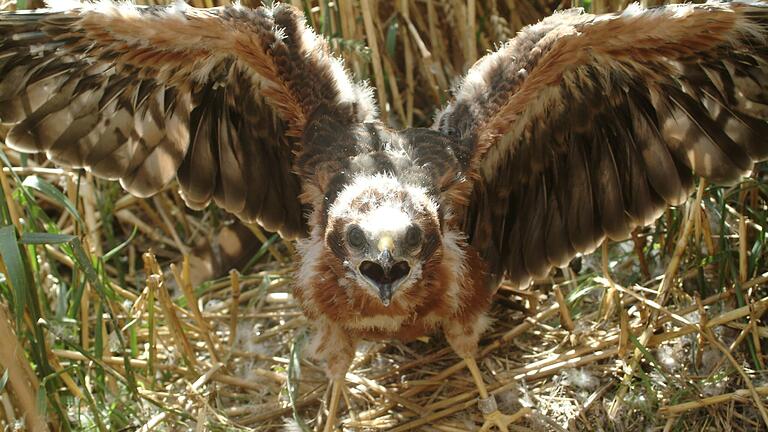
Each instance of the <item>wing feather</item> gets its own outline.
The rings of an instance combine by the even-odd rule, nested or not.
[[[5,141],[13,148],[29,152],[44,152],[56,163],[91,170],[95,175],[119,180],[125,189],[138,196],[151,196],[177,177],[183,197],[192,208],[202,208],[212,201],[249,222],[258,222],[289,237],[306,235],[305,213],[299,200],[302,180],[294,171],[315,175],[312,166],[294,170],[295,156],[301,149],[300,137],[307,122],[318,109],[336,113],[337,121],[351,123],[375,119],[372,101],[366,89],[353,83],[339,61],[330,55],[324,41],[305,26],[303,14],[287,4],[253,9],[236,6],[202,10],[185,6],[145,7],[103,1],[81,4],[76,9],[0,15],[0,121],[11,125]]]
[[[221,114],[216,129],[216,136],[219,144],[218,161],[218,166],[227,167],[227,169],[219,171],[219,180],[216,185],[215,196],[218,203],[236,213],[242,211],[246,203],[246,190],[242,185],[242,181],[246,176],[248,167],[242,147],[237,130],[232,123],[231,114],[231,93],[227,93],[226,105]]]
[[[646,176],[655,193],[668,203],[676,205],[685,201],[690,183],[690,174],[684,171],[679,171],[671,153],[660,132],[653,108],[650,104],[650,96],[639,91],[633,91],[628,96],[631,101],[628,106],[631,123],[628,127],[632,130],[635,145],[643,161]]]
[[[673,151],[692,168],[697,175],[705,177],[717,182],[734,181],[734,173],[743,173],[751,169],[752,161],[742,147],[733,142],[723,129],[716,124],[704,110],[700,103],[673,86],[666,86],[660,90],[664,93],[664,97],[658,96],[657,112],[666,119],[662,122],[662,135]]]
[[[202,208],[211,200],[216,183],[219,167],[215,162],[214,145],[217,133],[217,112],[220,108],[222,90],[217,90],[207,87],[202,93],[193,96],[195,107],[190,114],[190,137],[188,155],[184,160],[178,170],[178,179],[184,193],[185,200],[195,208]]]
[[[694,174],[718,183],[733,183],[768,155],[768,5],[761,3],[713,3],[676,5],[647,10],[635,5],[618,14],[596,16],[573,10],[555,15],[521,31],[517,37],[476,63],[455,93],[456,97],[439,116],[434,127],[456,137],[456,147],[469,152],[461,171],[471,186],[459,185],[445,196],[459,195],[452,202],[463,220],[473,246],[490,259],[492,275],[507,273],[514,283],[523,283],[582,252],[592,251],[604,238],[625,239],[634,227],[652,222],[669,205],[681,204],[691,191]],[[478,223],[491,224],[482,230],[495,233],[493,243],[485,236],[476,236]],[[483,196],[500,198],[492,206],[479,198],[481,190]]]
[[[549,267],[546,257],[546,250],[543,246],[544,242],[544,231],[538,228],[544,225],[547,212],[547,201],[548,187],[546,178],[542,175],[533,182],[526,190],[523,200],[524,204],[522,222],[519,226],[522,239],[522,254],[525,270],[529,275],[544,276]]]
[[[543,229],[545,234],[544,241],[544,247],[549,264],[553,266],[561,266],[567,264],[576,251],[569,237],[567,227],[566,214],[561,203],[567,202],[567,194],[562,193],[563,189],[556,179],[554,191],[548,195],[549,201],[547,205],[546,224]]]

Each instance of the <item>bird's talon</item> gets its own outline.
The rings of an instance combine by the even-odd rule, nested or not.
[[[492,399],[494,407],[496,406],[495,400],[492,395],[489,398],[480,400],[480,409],[484,416],[485,420],[483,425],[479,431],[490,431],[492,426],[496,426],[499,431],[508,432],[508,428],[510,424],[514,423],[531,412],[531,408],[523,408],[514,414],[510,415],[503,414],[497,409],[496,409],[489,413],[483,411],[484,407],[483,402]]]

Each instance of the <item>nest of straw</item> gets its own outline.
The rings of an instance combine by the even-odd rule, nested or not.
[[[146,201],[130,197],[115,184],[54,167],[43,158],[18,155],[2,147],[0,251],[0,429],[5,430],[314,430],[324,419],[329,386],[321,368],[303,356],[308,327],[290,294],[293,246],[255,226],[245,227],[215,207],[199,213],[185,209],[173,187]],[[531,407],[531,413],[515,425],[515,430],[767,430],[764,342],[768,334],[763,315],[768,307],[765,239],[768,170],[763,164],[738,186],[723,189],[702,184],[685,205],[668,211],[655,225],[637,230],[628,241],[608,244],[523,291],[501,286],[492,310],[494,324],[481,343],[480,367],[505,412]],[[623,1],[407,0],[395,2],[293,0],[358,77],[375,83],[384,116],[395,126],[430,124],[435,108],[445,102],[452,82],[486,50],[557,8],[580,4],[601,12],[625,6]],[[472,431],[481,423],[471,377],[440,335],[409,342],[368,343],[361,346],[348,376],[341,417],[345,430]],[[215,6],[208,0],[200,0],[193,6]]]

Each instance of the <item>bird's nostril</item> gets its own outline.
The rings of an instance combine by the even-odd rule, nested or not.
[[[400,280],[407,276],[410,271],[410,265],[405,261],[400,261],[396,263],[387,271],[379,264],[375,262],[366,260],[359,265],[359,269],[361,273],[372,281],[379,284],[390,284]]]

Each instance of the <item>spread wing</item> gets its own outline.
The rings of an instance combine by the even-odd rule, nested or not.
[[[490,261],[495,278],[506,272],[513,282],[523,283],[569,261],[575,254],[593,250],[606,237],[623,240],[634,227],[652,222],[666,206],[682,203],[691,191],[694,174],[718,183],[734,182],[752,169],[754,162],[768,157],[768,8],[764,3],[734,3],[674,6],[648,10],[633,5],[621,14],[595,16],[575,11],[557,14],[523,30],[516,38],[475,64],[457,91],[455,99],[438,118],[436,128],[456,138],[456,146],[466,153],[461,172],[468,180],[451,191],[473,245]]]
[[[84,3],[74,10],[0,14],[0,122],[13,125],[5,140],[12,148],[28,152],[45,152],[50,159],[65,166],[86,168],[98,176],[118,180],[126,190],[141,197],[156,193],[177,177],[184,199],[191,208],[200,208],[212,201],[246,221],[254,221],[289,238],[306,234],[305,218],[299,198],[302,180],[293,171],[294,155],[301,151],[299,137],[313,112],[322,107],[353,123],[374,117],[369,92],[353,83],[337,59],[331,57],[323,40],[305,26],[302,13],[287,5],[251,9],[238,6],[213,9],[195,9],[182,4],[168,7],[139,7],[123,3]]]

